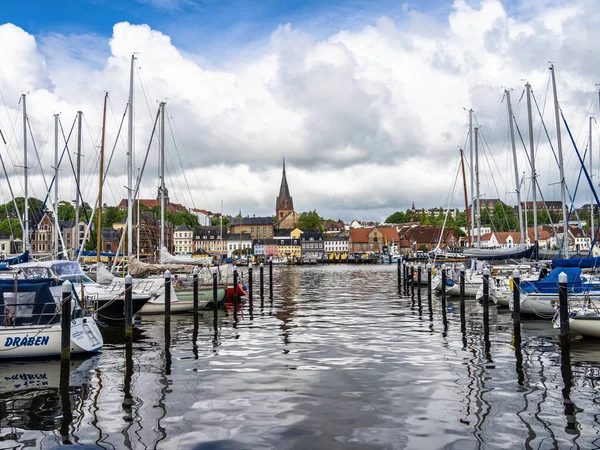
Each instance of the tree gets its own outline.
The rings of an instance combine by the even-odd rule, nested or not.
[[[0,229],[8,234],[13,236],[15,238],[22,238],[23,235],[21,225],[18,219],[8,218],[0,221]]]
[[[228,216],[222,216],[222,224],[224,228],[229,228],[230,224],[230,217]],[[215,217],[217,216],[211,218],[211,225],[214,226],[220,226],[221,224],[221,217]]]
[[[313,210],[313,211],[301,213],[298,224],[298,228],[305,229],[318,229],[321,233],[323,232],[322,219],[316,211],[317,210]]]
[[[388,217],[384,222],[389,223],[398,224],[407,222],[405,213],[401,211],[397,211]]]
[[[121,210],[115,206],[111,206],[109,207],[103,208],[102,215],[102,224],[103,228],[112,228],[113,224],[126,219],[127,215],[127,210]]]
[[[176,213],[172,213],[167,211],[165,213],[165,220],[171,223],[175,227],[182,225],[186,225],[190,227],[194,227],[199,225],[197,216],[193,214],[186,210],[181,212]]]

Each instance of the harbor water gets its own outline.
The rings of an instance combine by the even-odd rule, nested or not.
[[[549,321],[522,321],[522,343],[515,349],[511,313],[491,307],[489,335],[484,332],[481,306],[474,300],[466,300],[466,328],[462,332],[458,300],[449,300],[444,320],[439,299],[434,296],[430,314],[426,288],[421,289],[421,301],[399,292],[396,265],[316,265],[274,267],[274,298],[271,302],[267,285],[262,303],[256,275],[252,309],[247,298],[236,320],[231,311],[213,320],[212,312],[204,312],[196,329],[192,316],[172,316],[169,334],[162,316],[142,317],[135,326],[131,363],[127,364],[122,331],[105,328],[105,347],[99,355],[72,361],[69,392],[59,389],[60,361],[0,363],[0,449],[51,448],[72,443],[90,448],[125,449],[415,449],[598,448],[600,444],[600,409],[598,390],[600,375],[600,342],[575,339],[568,353],[561,353],[556,331]]]

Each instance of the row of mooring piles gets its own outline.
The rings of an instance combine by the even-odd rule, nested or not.
[[[63,415],[61,430],[62,441],[66,444],[70,443],[69,428],[72,421],[72,415],[70,403],[71,323],[72,315],[72,298],[73,290],[72,285],[69,281],[65,281],[62,286],[62,299],[60,311],[61,317],[61,363],[60,394],[62,399]],[[123,391],[124,395],[122,407],[126,414],[124,419],[132,422],[134,401],[130,391],[133,371],[133,279],[129,274],[125,278],[124,303],[125,366]],[[171,318],[172,284],[171,273],[167,270],[164,274],[164,332],[166,363],[165,374],[170,374],[171,358],[170,348],[171,338]],[[193,341],[193,351],[196,358],[198,353],[197,345],[200,309],[199,298],[199,271],[196,267],[193,271],[193,318],[194,322]],[[219,299],[218,268],[212,268],[212,304],[214,333],[218,335],[218,312],[220,305]],[[241,296],[238,286],[239,280],[237,267],[233,267],[233,308],[234,324],[238,319]],[[253,277],[253,267],[251,262],[248,266],[248,290],[249,310],[252,315],[254,286]],[[259,267],[259,281],[261,308],[264,307],[265,289],[265,268],[262,262]],[[268,284],[269,298],[272,306],[273,300],[273,262],[271,259],[268,263]]]
[[[564,410],[568,430],[575,432],[579,427],[576,417],[578,410],[570,396],[572,385],[572,373],[570,355],[570,324],[568,302],[568,291],[567,276],[564,272],[558,276],[558,292],[559,296],[558,317],[560,328],[561,373],[564,385],[562,390]],[[512,275],[513,289],[513,344],[515,353],[517,381],[522,387],[524,380],[521,328],[521,275],[518,270],[514,270]],[[483,314],[483,330],[484,354],[491,362],[490,319],[490,270],[486,268],[483,272],[483,294],[481,299]],[[406,296],[410,295],[414,306],[414,282],[415,266],[398,262],[397,272],[398,276],[398,292]],[[459,272],[459,287],[460,321],[463,344],[466,348],[467,342],[465,292],[465,267],[461,266]],[[446,312],[448,307],[446,301],[447,267],[442,265],[439,272],[440,284],[439,288],[442,306],[442,314],[444,330],[448,328]],[[432,302],[432,264],[425,265],[427,281],[427,292],[430,320],[433,321]],[[422,265],[418,264],[416,268],[418,289],[417,294],[419,313],[421,313],[421,283]]]

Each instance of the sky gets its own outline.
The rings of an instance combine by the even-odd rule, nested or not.
[[[104,203],[115,204],[126,196],[127,120],[116,138],[127,103],[131,57],[134,53],[134,171],[141,174],[141,197],[157,197],[160,137],[151,135],[159,103],[166,102],[165,138],[166,182],[172,202],[226,214],[273,215],[285,156],[288,182],[297,212],[315,210],[326,219],[380,220],[405,208],[464,207],[459,148],[465,149],[467,178],[471,173],[467,110],[472,108],[479,131],[479,172],[481,196],[516,204],[515,185],[520,184],[523,198],[531,196],[525,82],[530,81],[535,97],[533,131],[539,188],[545,200],[560,200],[556,134],[549,66],[554,62],[560,105],[582,156],[587,148],[589,116],[598,112],[597,84],[600,80],[600,57],[594,46],[600,37],[595,0],[513,0],[337,1],[151,0],[69,0],[58,3],[41,1],[6,2],[0,13],[0,128],[7,144],[0,148],[15,196],[23,195],[23,138],[21,94],[26,93],[30,129],[28,151],[31,195],[44,198],[54,173],[54,114],[59,114],[62,129],[58,144],[62,152],[78,111],[82,111],[82,195],[92,205],[98,194],[98,161],[104,92],[109,92],[106,132],[106,156],[112,154],[104,191]],[[588,203],[591,195],[585,179],[577,186],[580,164],[565,127],[561,129],[566,178],[577,205]],[[68,157],[63,158],[58,179],[60,201],[75,199],[74,177]],[[505,89],[510,93],[516,125],[517,176],[514,172]],[[594,123],[592,131],[592,179],[598,172],[600,136]],[[77,126],[69,137],[68,152],[75,165]],[[10,200],[8,189],[2,189],[1,203]]]

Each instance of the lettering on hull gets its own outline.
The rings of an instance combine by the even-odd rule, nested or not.
[[[4,347],[19,347],[40,346],[44,346],[48,345],[49,341],[49,336],[36,336],[30,337],[26,335],[22,337],[17,336],[15,337],[6,337]]]

